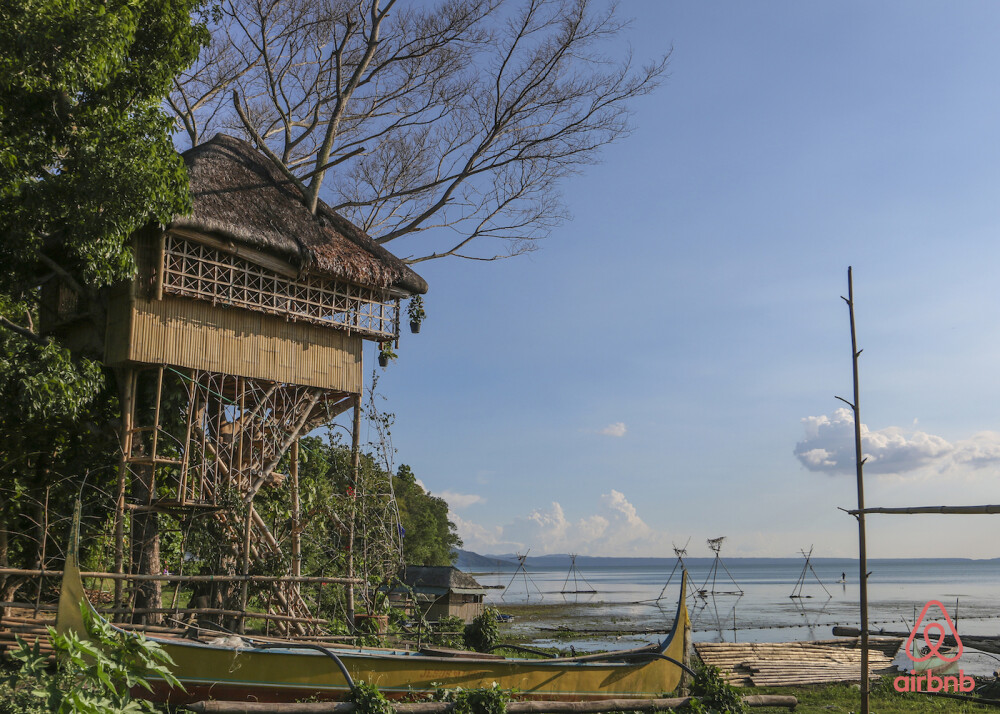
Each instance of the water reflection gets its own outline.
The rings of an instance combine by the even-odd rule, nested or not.
[[[742,594],[725,593],[717,594],[709,592],[699,593],[701,599],[705,604],[702,610],[702,631],[714,631],[716,635],[713,641],[720,642],[738,641],[737,606],[742,598]],[[694,624],[691,629],[695,629]]]
[[[829,604],[833,599],[831,595],[816,608],[814,602],[811,607],[806,605],[800,598],[793,598],[792,602],[802,619],[802,623],[806,627],[809,640],[824,639],[829,632],[829,609]],[[822,634],[823,638],[817,635]]]

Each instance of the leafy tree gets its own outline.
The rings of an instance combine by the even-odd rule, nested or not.
[[[24,526],[11,521],[39,506],[45,489],[60,475],[82,477],[87,470],[104,468],[91,476],[91,483],[112,478],[107,467],[115,463],[112,424],[116,410],[113,385],[93,358],[101,356],[108,284],[130,276],[133,263],[127,239],[134,231],[152,221],[164,222],[189,208],[186,173],[169,137],[171,120],[160,107],[175,75],[193,62],[208,38],[204,24],[191,21],[201,0],[16,0],[0,4],[0,265],[0,427],[4,436],[0,449],[0,469],[10,492],[0,495],[0,534]],[[39,328],[53,323],[53,314],[40,309],[43,294],[55,296],[75,314],[72,329],[43,336]],[[0,537],[0,563],[19,557],[38,560],[38,538],[26,554]]]
[[[0,258],[7,267],[0,279],[2,293],[31,304],[37,291],[40,272],[55,271],[81,299],[94,298],[96,289],[131,275],[132,261],[127,242],[133,232],[152,220],[163,222],[189,209],[186,171],[170,140],[171,119],[160,108],[175,75],[192,63],[207,40],[205,26],[192,24],[191,15],[201,0],[17,0],[0,6],[0,198]]]
[[[393,481],[401,522],[405,532],[403,543],[404,560],[407,564],[439,566],[452,564],[457,556],[456,549],[463,544],[448,516],[448,504],[444,499],[432,496],[421,487],[410,467],[404,464],[399,467]]]

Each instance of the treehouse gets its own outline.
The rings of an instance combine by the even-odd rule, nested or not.
[[[364,341],[398,341],[401,299],[426,292],[425,281],[356,226],[320,203],[315,216],[307,208],[298,189],[270,160],[240,139],[221,135],[185,153],[194,211],[164,227],[149,227],[134,237],[135,280],[112,289],[108,295],[106,326],[102,341],[104,360],[118,375],[122,410],[122,458],[118,500],[116,569],[120,572],[160,573],[156,513],[208,513],[221,522],[233,550],[230,561],[247,574],[252,560],[265,560],[290,547],[290,576],[299,574],[294,522],[291,543],[280,542],[253,508],[259,490],[291,478],[291,512],[297,514],[296,459],[289,459],[291,474],[276,473],[279,463],[300,437],[353,408],[352,442],[357,466]],[[60,285],[47,288],[48,329],[70,335],[76,330],[71,295]],[[283,612],[297,613],[295,593],[287,590],[274,599]],[[131,563],[126,553],[125,522],[131,523]],[[147,593],[145,609],[156,610],[158,593]]]

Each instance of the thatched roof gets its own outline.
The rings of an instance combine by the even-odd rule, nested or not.
[[[402,579],[405,584],[417,591],[424,591],[435,590],[443,593],[449,591],[461,594],[484,594],[485,590],[473,577],[451,566],[407,566]]]
[[[279,256],[302,269],[359,284],[381,288],[394,287],[409,293],[426,293],[427,283],[399,259],[377,244],[359,228],[321,202],[317,216],[311,215],[301,200],[301,193],[270,160],[245,141],[219,133],[212,139],[182,154],[190,177],[193,212],[189,215],[175,218],[171,225],[214,234]]]

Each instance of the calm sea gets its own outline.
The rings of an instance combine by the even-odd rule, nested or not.
[[[831,639],[833,625],[859,626],[858,561],[820,559],[803,573],[804,559],[732,559],[715,568],[709,559],[688,560],[690,586],[687,601],[696,641],[768,642]],[[558,609],[542,608],[541,613],[509,627],[530,631],[535,643],[548,644],[547,633],[557,628],[568,628],[582,633],[573,643],[577,649],[608,648],[609,642],[598,630],[642,630],[633,635],[613,638],[622,647],[650,640],[649,634],[667,629],[672,621],[680,589],[680,572],[669,567],[578,567],[575,577],[567,568],[528,568],[527,573],[474,573],[483,586],[506,586],[488,590],[487,601],[504,611],[505,606],[529,604],[560,605]],[[947,559],[870,560],[869,619],[873,630],[909,631],[927,600],[941,600],[953,619],[957,618],[960,633],[1000,634],[1000,562]]]

